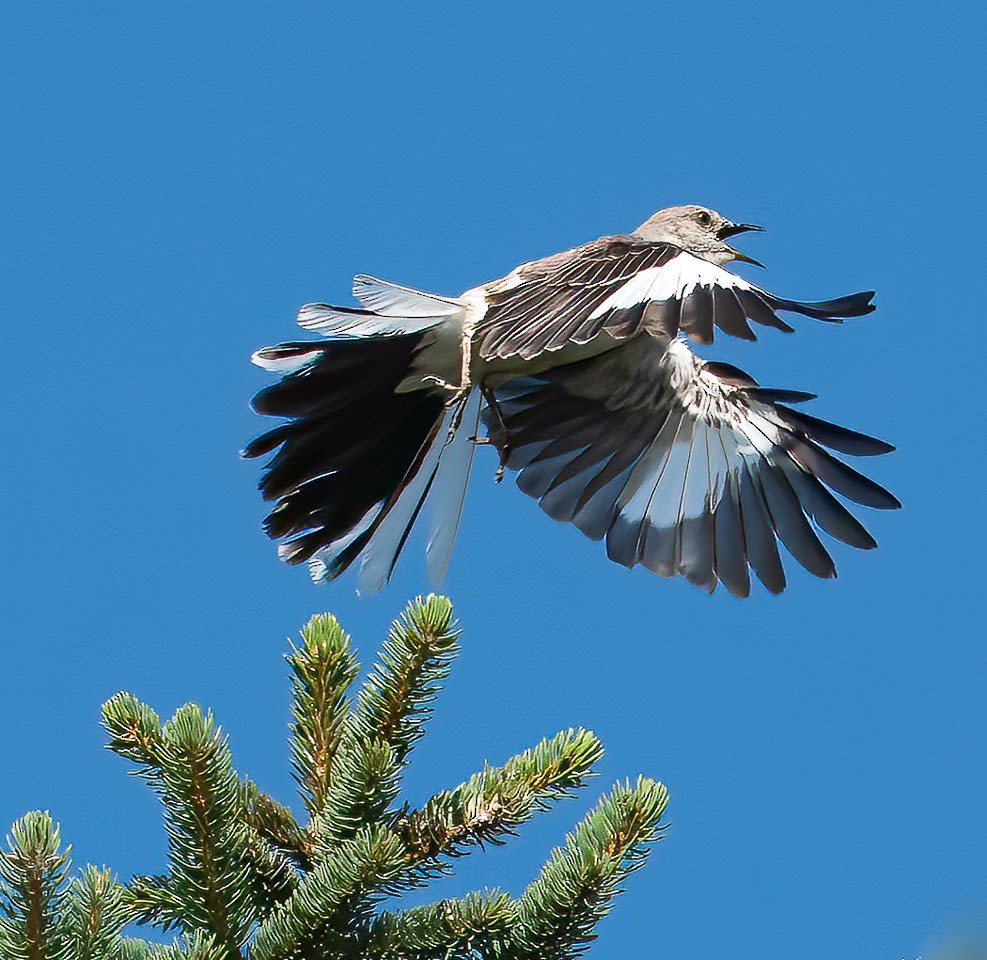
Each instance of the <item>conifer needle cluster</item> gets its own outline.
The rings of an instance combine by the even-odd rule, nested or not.
[[[118,882],[109,871],[88,867],[70,881],[69,855],[49,814],[31,811],[13,825],[0,861],[0,956],[5,960],[446,960],[463,957],[502,960],[560,960],[582,953],[627,875],[643,863],[667,800],[664,786],[646,778],[615,786],[571,833],[517,899],[493,889],[401,910],[399,895],[450,871],[453,860],[485,844],[502,842],[534,814],[582,786],[603,749],[592,733],[581,729],[563,731],[495,767],[487,766],[459,786],[439,792],[416,810],[399,801],[402,771],[423,731],[458,648],[450,601],[433,595],[413,602],[393,626],[378,661],[353,700],[350,693],[359,669],[348,639],[333,616],[316,616],[301,630],[301,642],[287,654],[292,686],[291,760],[305,816],[297,815],[234,771],[226,739],[210,714],[189,703],[166,722],[131,694],[119,693],[102,706],[110,750],[129,761],[162,801],[169,853],[166,872]],[[130,934],[137,924],[175,933],[175,944],[166,947]]]

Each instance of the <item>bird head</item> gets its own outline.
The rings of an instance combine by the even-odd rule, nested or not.
[[[753,224],[733,222],[715,211],[696,205],[686,205],[663,209],[654,214],[635,230],[635,234],[653,243],[667,242],[715,264],[722,264],[734,259],[760,266],[763,264],[727,245],[726,239],[743,232],[755,231],[760,232],[763,228]]]

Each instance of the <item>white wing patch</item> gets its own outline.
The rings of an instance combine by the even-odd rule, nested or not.
[[[594,310],[590,318],[598,318],[616,309],[626,309],[645,302],[660,302],[673,299],[683,300],[697,287],[711,288],[715,286],[725,290],[752,291],[758,289],[745,280],[707,261],[682,252],[664,265],[643,270],[623,285]]]

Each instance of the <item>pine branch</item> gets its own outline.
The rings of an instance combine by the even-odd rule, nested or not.
[[[388,892],[404,866],[405,852],[400,839],[390,831],[375,824],[363,828],[351,839],[337,847],[332,856],[324,858],[312,872],[306,876],[297,889],[286,902],[277,906],[258,928],[250,953],[251,960],[274,960],[301,955],[315,942],[324,940],[327,929],[350,927],[368,912],[377,897]]]
[[[580,729],[563,732],[514,757],[500,768],[486,768],[452,791],[444,791],[431,798],[420,810],[409,813],[398,821],[395,827],[406,845],[410,864],[432,871],[439,856],[459,856],[470,846],[487,842],[496,843],[539,810],[546,809],[554,800],[566,796],[584,783],[593,765],[602,755],[602,745],[591,732]]]
[[[262,903],[279,902],[287,898],[297,886],[299,869],[310,869],[311,862],[307,837],[288,809],[257,788],[250,780],[241,783],[241,800],[245,825],[245,853],[255,892],[255,899]]]
[[[518,921],[513,938],[521,954],[536,960],[561,960],[578,956],[595,936],[594,929],[598,921],[607,914],[624,878],[643,864],[649,852],[646,845],[659,837],[658,823],[667,801],[667,794],[663,784],[640,777],[635,785],[617,784],[567,838],[565,846],[554,850],[538,877],[531,883],[518,902]]]
[[[171,946],[156,948],[151,955],[154,960],[227,960],[228,954],[223,946],[212,936],[200,932],[196,932],[187,936],[183,942]]]
[[[329,795],[332,763],[341,739],[348,711],[345,693],[357,675],[359,667],[349,648],[349,639],[333,616],[326,614],[314,616],[301,631],[302,643],[301,648],[293,646],[286,659],[291,668],[292,705],[291,748],[293,770],[304,803],[312,816],[322,810]]]
[[[182,926],[189,931],[209,931],[222,947],[227,958],[240,958],[239,949],[253,920],[253,911],[249,895],[246,844],[240,785],[234,772],[225,739],[215,725],[211,715],[204,715],[195,705],[185,705],[162,729],[160,792],[165,811],[171,867],[170,890],[182,902]]]
[[[488,958],[500,955],[503,944],[509,941],[516,912],[514,903],[506,893],[494,890],[470,894],[458,900],[445,900],[395,913],[383,912],[370,928],[364,955],[370,960],[467,960],[478,956]]]
[[[163,952],[163,947],[138,939],[121,937],[115,953],[109,955],[108,960],[159,960]]]
[[[382,740],[362,740],[349,729],[337,752],[332,771],[332,793],[322,812],[312,819],[309,829],[310,842],[316,858],[324,856],[338,844],[353,837],[363,824],[380,821],[398,794],[400,769],[396,762],[393,749]]]
[[[309,843],[304,830],[298,823],[289,809],[262,791],[248,778],[242,784],[244,813],[246,821],[267,842],[287,855],[301,867],[309,865]]]
[[[175,889],[175,884],[169,876],[155,875],[135,875],[126,888],[126,901],[131,916],[139,924],[156,926],[166,932],[173,928],[183,926],[184,916],[184,899]]]
[[[249,811],[270,827],[278,817],[282,831],[286,830],[291,813],[248,783],[236,784],[225,742],[212,727],[211,717],[203,719],[197,708],[183,707],[163,731],[157,713],[130,694],[120,692],[103,705],[103,726],[110,734],[109,749],[139,765],[136,773],[155,787],[166,807],[179,815],[192,832],[169,832],[174,862],[176,847],[192,839],[200,849],[189,849],[177,861],[203,876],[193,881],[179,869],[172,877],[134,877],[127,897],[138,922],[158,925],[166,930],[175,925],[195,929],[195,923],[209,923],[210,910],[225,913],[221,901],[231,899],[237,902],[225,905],[240,914],[229,933],[237,944],[252,920],[247,897],[235,877],[246,875],[254,889],[277,900],[286,899],[298,881],[292,867],[250,823]],[[221,821],[230,816],[223,826],[235,848],[227,851],[230,867],[235,874],[219,880],[207,846],[214,833],[207,820],[210,812]],[[183,756],[187,744],[169,742],[169,735],[191,722],[200,755],[196,760],[194,747]],[[213,777],[214,803],[192,782],[203,772]],[[200,883],[227,883],[233,898],[221,893],[203,897]],[[186,908],[189,895],[201,908],[190,916]],[[302,838],[303,832],[295,825],[295,833]],[[192,769],[198,762],[202,770]],[[235,783],[235,795],[229,794]]]
[[[414,744],[424,734],[424,724],[431,715],[431,705],[458,651],[459,630],[453,620],[451,603],[444,597],[430,595],[424,599],[420,597],[408,605],[401,618],[394,622],[377,663],[361,690],[355,712],[356,731],[368,740],[378,740],[392,746],[398,767],[405,763]]]
[[[118,755],[137,764],[139,769],[135,773],[145,779],[153,781],[159,776],[163,746],[159,716],[149,707],[127,692],[119,692],[102,705],[102,725],[110,735],[110,741],[107,747]]]
[[[107,960],[119,957],[126,948],[120,935],[125,923],[131,918],[126,890],[114,880],[109,870],[88,866],[68,887],[64,902],[64,912],[60,920],[67,946],[67,956],[74,960]]]
[[[46,812],[35,811],[27,814],[13,824],[7,840],[9,849],[0,855],[0,956],[5,960],[68,960],[67,951],[68,946],[57,922],[64,898],[64,884],[68,867],[69,850],[61,850],[59,829]]]
[[[400,619],[394,622],[378,662],[362,687],[356,707],[345,726],[332,771],[332,791],[320,815],[314,817],[309,831],[321,853],[354,835],[361,824],[378,821],[396,799],[400,786],[400,771],[414,743],[423,735],[425,722],[431,714],[431,706],[456,654],[458,632],[453,622],[450,602],[433,595],[410,603]]]
[[[594,734],[581,729],[566,731],[433,797],[418,811],[396,808],[401,771],[431,712],[431,705],[456,653],[457,635],[448,601],[434,596],[414,601],[392,628],[387,644],[352,710],[345,697],[358,669],[345,635],[332,617],[315,617],[302,632],[302,645],[289,654],[293,695],[292,762],[310,818],[303,827],[286,807],[234,772],[227,742],[211,716],[188,704],[163,726],[155,712],[128,693],[119,693],[102,707],[110,749],[132,762],[162,800],[168,839],[169,871],[161,876],[138,876],[123,888],[104,870],[88,869],[66,886],[68,856],[48,815],[34,812],[13,826],[8,853],[0,855],[0,960],[246,960],[298,960],[567,960],[584,950],[626,876],[643,861],[665,805],[665,788],[649,779],[615,788],[566,840],[517,902],[496,891],[381,914],[380,900],[426,882],[476,846],[502,842],[522,823],[583,784],[603,751]],[[132,920],[184,934],[172,947],[120,936],[125,922]]]

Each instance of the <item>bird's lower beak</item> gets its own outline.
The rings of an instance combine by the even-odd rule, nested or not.
[[[764,268],[764,264],[757,260],[743,253],[728,245],[725,245],[727,250],[731,252],[736,260],[754,265],[758,267]]]
[[[725,239],[739,234],[745,232],[764,232],[764,228],[758,225],[745,223],[730,223],[720,228],[717,234],[719,239]]]
[[[729,223],[719,229],[717,233],[718,238],[722,240],[746,232],[763,232],[764,228],[758,225],[746,223]],[[733,254],[735,259],[760,267],[765,266],[755,259],[744,254],[727,245],[727,249]]]

